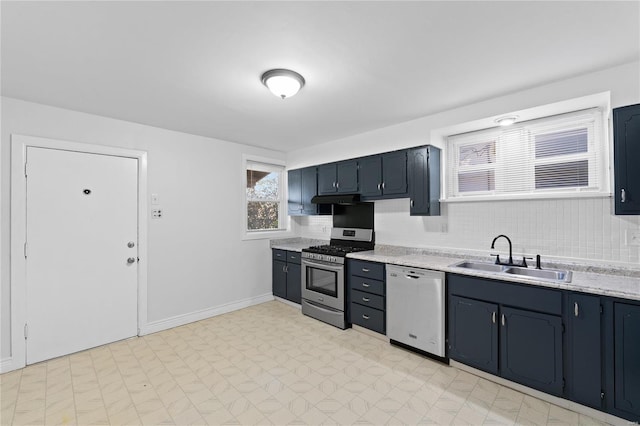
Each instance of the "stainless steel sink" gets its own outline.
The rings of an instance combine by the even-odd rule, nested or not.
[[[467,261],[463,261],[461,262],[450,266],[463,268],[468,269],[484,271],[489,272],[502,272],[508,268],[503,265],[493,264],[495,263],[490,263]]]
[[[450,266],[472,270],[487,272],[491,272],[499,274],[509,274],[525,278],[529,278],[541,280],[566,283],[571,282],[572,275],[571,271],[551,269],[537,269],[514,266],[500,265],[492,263],[469,261],[462,261]]]
[[[540,279],[556,281],[561,282],[570,282],[572,275],[570,271],[549,269],[532,269],[517,267],[510,267],[503,272],[510,274],[535,278]]]

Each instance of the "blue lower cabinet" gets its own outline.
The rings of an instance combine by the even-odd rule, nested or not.
[[[496,322],[499,305],[456,296],[450,296],[448,313],[449,319],[449,354],[450,358],[493,374],[498,374],[498,328]]]
[[[559,396],[563,395],[563,326],[561,317],[524,310],[506,307],[502,307],[500,317],[501,361],[501,374],[504,378]]]
[[[300,304],[301,302],[301,276],[300,253],[296,252],[277,249],[273,249],[272,274],[272,289],[273,295]]]
[[[603,392],[602,373],[603,369],[601,320],[602,314],[601,304],[599,296],[573,292],[568,295],[567,323],[568,329],[566,335],[567,342],[566,365],[567,369],[566,373],[567,387],[566,391],[568,398],[581,404],[599,409],[603,407]]]
[[[625,417],[637,422],[640,421],[640,305],[636,305],[621,303],[614,303],[614,314],[615,339],[614,348],[614,378],[615,382],[614,389],[615,395],[614,399],[615,409],[626,413]]]

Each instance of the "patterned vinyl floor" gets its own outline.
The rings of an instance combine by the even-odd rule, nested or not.
[[[46,424],[128,424],[163,425],[211,424],[248,425],[391,424],[551,425],[603,424],[596,420],[567,410],[404,350],[354,330],[342,331],[302,315],[298,309],[273,301],[166,331],[118,342],[34,365],[1,375],[1,425]]]

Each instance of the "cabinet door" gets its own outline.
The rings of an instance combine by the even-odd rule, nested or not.
[[[568,370],[567,380],[569,399],[596,408],[602,408],[601,393],[603,389],[601,375],[602,371],[601,336],[601,316],[600,297],[581,293],[570,293],[568,300],[568,360],[567,364]]]
[[[640,214],[640,168],[636,166],[640,163],[640,104],[613,109],[614,123],[614,163],[615,185],[615,214]]]
[[[292,302],[300,304],[301,302],[301,265],[292,263],[288,263],[287,266],[286,298]]]
[[[614,360],[615,382],[615,408],[640,417],[640,306],[620,303],[616,303],[614,309],[614,317],[615,339],[614,348],[615,356]]]
[[[399,152],[394,152],[382,155],[382,169],[383,195],[392,195],[407,194],[407,151],[401,151]]]
[[[410,215],[440,215],[440,209],[439,199],[440,195],[440,150],[434,147],[428,146],[409,150],[408,157],[408,174],[409,182],[408,182],[410,202]]]
[[[336,192],[336,183],[337,179],[336,168],[336,163],[318,166],[318,194],[323,195],[332,194]]]
[[[382,158],[378,156],[363,158],[358,161],[359,165],[360,189],[360,194],[364,197],[376,197],[382,195]]]
[[[298,215],[302,214],[303,205],[302,198],[302,170],[299,169],[295,170],[290,170],[288,173],[288,215]]]
[[[283,262],[274,260],[272,265],[272,290],[274,295],[282,298],[286,298],[287,284],[286,262]]]
[[[336,187],[338,193],[358,193],[358,164],[356,160],[351,160],[338,163],[336,167],[337,173],[337,178]]]
[[[493,374],[498,374],[498,328],[496,323],[498,314],[498,305],[465,298],[457,296],[450,296],[448,313],[449,317],[449,357],[460,362]]]
[[[309,167],[301,170],[301,213],[305,215],[313,215],[318,213],[318,204],[311,204],[311,200],[317,193],[317,171],[315,167]]]
[[[554,395],[563,395],[563,355],[562,344],[563,330],[561,317],[529,311],[505,307],[501,307],[500,323],[501,353],[501,375],[505,378]]]

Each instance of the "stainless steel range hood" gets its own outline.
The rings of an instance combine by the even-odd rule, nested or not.
[[[334,195],[319,195],[315,196],[311,199],[311,203],[318,204],[357,204],[360,200],[360,194],[336,194]]]

